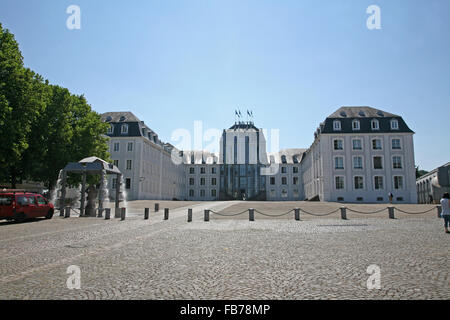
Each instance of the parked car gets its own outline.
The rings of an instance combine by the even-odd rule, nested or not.
[[[0,220],[4,219],[9,220],[14,220],[18,222],[22,222],[26,219],[31,218],[44,217],[49,220],[53,217],[54,209],[54,205],[50,203],[47,199],[40,194],[36,193],[27,192],[24,190],[0,190]]]

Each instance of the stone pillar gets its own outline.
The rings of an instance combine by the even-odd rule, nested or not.
[[[115,208],[119,208],[120,206],[120,195],[121,179],[122,175],[121,174],[117,174],[116,177],[116,191],[115,204]]]
[[[70,213],[71,207],[68,206],[64,208],[64,218],[68,218],[70,217]]]
[[[346,207],[342,207],[340,208],[341,214],[341,219],[343,220],[347,220],[346,211]]]
[[[395,219],[394,211],[394,207],[388,207],[389,213],[389,218],[391,219]]]
[[[300,210],[299,208],[295,208],[294,211],[295,219],[296,221],[300,221]]]
[[[80,217],[85,215],[85,200],[86,194],[85,196],[86,190],[86,181],[87,175],[86,171],[83,171],[82,178],[82,183],[80,199]]]
[[[255,221],[254,214],[254,210],[255,209],[251,208],[249,210],[249,221]]]
[[[166,208],[164,210],[164,220],[168,220],[169,218],[169,210],[170,209]]]
[[[100,180],[101,178],[100,184],[100,188],[98,198],[99,202],[98,209],[98,217],[102,217],[103,206],[104,196],[103,191],[104,193],[104,188],[106,187],[104,182],[106,171],[104,170],[102,170]]]
[[[105,220],[109,220],[110,218],[111,209],[109,208],[105,208]]]

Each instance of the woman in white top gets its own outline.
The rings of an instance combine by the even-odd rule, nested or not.
[[[444,193],[442,198],[440,201],[442,209],[442,216],[444,219],[444,223],[445,231],[446,233],[450,233],[450,231],[448,231],[448,226],[450,223],[450,199],[449,201],[450,196],[448,192]]]

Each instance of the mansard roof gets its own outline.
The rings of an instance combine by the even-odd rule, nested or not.
[[[336,134],[337,133],[350,133],[354,134],[359,133],[413,133],[413,132],[404,121],[402,117],[391,113],[370,107],[364,107],[342,107],[326,118],[323,124],[320,125],[320,133]],[[341,121],[341,130],[337,131],[333,130],[333,122],[337,120]],[[378,120],[379,124],[379,130],[372,130],[371,124],[373,120]],[[360,121],[360,130],[353,130],[352,123],[356,120]],[[395,118],[398,122],[398,129],[391,129],[391,122]]]
[[[138,118],[131,112],[127,111],[123,112],[109,112],[101,114],[101,120],[110,124],[114,131],[106,133],[110,137],[144,137],[156,144],[164,148],[168,147],[170,150],[170,146],[159,140],[158,135],[151,129],[142,121]],[[121,128],[123,124],[128,124],[128,133],[121,133]]]

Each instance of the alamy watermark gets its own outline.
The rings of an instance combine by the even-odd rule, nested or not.
[[[66,281],[66,285],[69,290],[72,290],[77,289],[77,290],[81,289],[81,270],[79,266],[75,265],[70,265],[67,269],[66,273],[70,275]]]
[[[219,163],[226,164],[265,164],[268,166],[261,168],[261,175],[273,175],[278,172],[279,164],[277,155],[280,150],[280,129],[272,129],[268,130],[263,128],[255,130],[253,126],[248,123],[235,124],[245,129],[228,130],[225,135],[222,130],[215,128],[204,129],[203,121],[194,121],[193,131],[183,128],[178,128],[172,132],[170,142],[175,147],[171,152],[171,156],[173,163],[177,165],[182,164],[184,160],[191,164],[191,159],[183,159],[183,157],[194,157],[197,162],[198,152],[202,153],[201,157],[206,155],[205,163],[213,163],[214,159]],[[257,156],[250,156],[258,153],[259,149],[259,163]],[[248,158],[245,157],[246,151],[246,147],[252,150],[247,150]],[[221,154],[223,159],[218,159]],[[179,153],[183,150],[183,154]]]
[[[377,289],[377,290],[381,289],[381,268],[377,265],[373,264],[369,266],[368,265],[366,272],[370,275],[367,281],[366,286],[367,284],[367,289],[370,290]]]
[[[67,19],[66,22],[66,27],[70,30],[80,30],[81,28],[81,10],[79,6],[75,5],[71,5],[67,7],[66,12],[66,13],[70,15]]]
[[[371,5],[366,9],[366,13],[371,15],[367,18],[366,23],[366,25],[369,30],[377,30],[381,29],[381,10],[379,6],[375,5]]]

